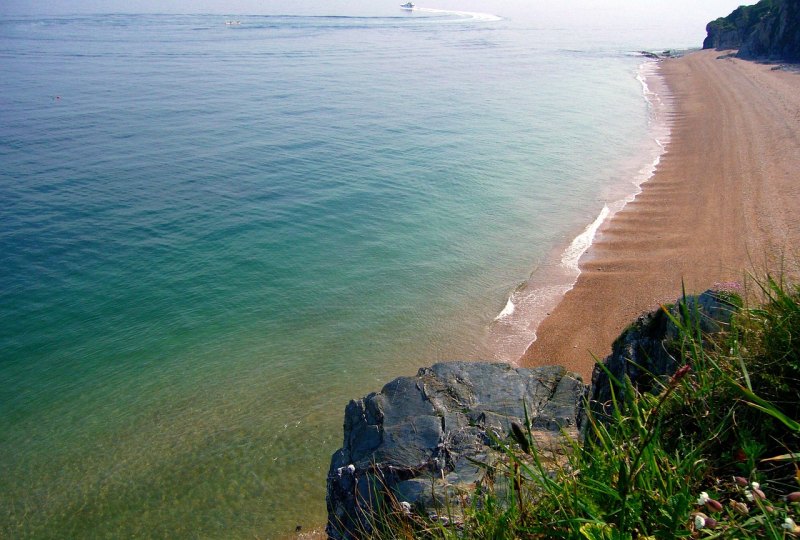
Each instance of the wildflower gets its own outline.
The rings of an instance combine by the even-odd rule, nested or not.
[[[409,516],[411,515],[411,505],[409,502],[403,501],[400,504],[402,511],[404,515]]]
[[[782,528],[786,529],[789,533],[794,535],[800,533],[800,529],[791,517],[786,517],[783,524],[782,523]]]
[[[694,526],[696,530],[704,529],[711,529],[715,528],[717,524],[716,520],[702,513],[697,513],[694,517]]]
[[[675,384],[679,382],[690,370],[691,372],[691,367],[689,364],[685,364],[676,371],[672,377],[671,384]]]
[[[789,493],[786,497],[786,500],[791,503],[793,503],[800,502],[800,492],[791,492],[793,493]]]
[[[694,522],[695,529],[699,530],[705,528],[706,520],[706,516],[703,514],[699,513],[695,515]]]
[[[741,487],[745,487],[748,485],[748,481],[744,477],[738,476],[734,476],[733,479],[736,484]]]
[[[756,500],[765,500],[766,498],[764,492],[759,489],[755,489],[751,490],[745,490],[745,495],[749,502],[753,502]]]
[[[730,504],[739,514],[746,515],[749,513],[749,509],[747,505],[738,501],[733,501],[733,499],[730,503]]]
[[[722,510],[722,504],[708,496],[707,492],[702,492],[696,502],[697,505],[704,505],[708,511],[713,512],[718,512]]]
[[[745,495],[749,501],[762,500],[766,499],[764,492],[760,488],[760,484],[757,482],[750,483],[751,489],[745,489]]]

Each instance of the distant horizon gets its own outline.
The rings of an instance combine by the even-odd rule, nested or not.
[[[663,48],[699,48],[705,36],[705,26],[709,21],[727,15],[742,3],[738,0],[713,0],[700,5],[688,0],[669,1],[658,0],[645,4],[632,0],[610,0],[600,4],[586,0],[569,0],[556,4],[541,1],[499,0],[484,2],[473,0],[427,0],[417,5],[438,9],[490,13],[540,28],[574,27],[587,30],[620,28],[637,30],[641,37],[641,47],[656,50]],[[43,0],[8,0],[0,6],[0,16],[56,16],[102,14],[207,14],[231,17],[279,15],[385,16],[399,9],[400,0],[303,0],[291,3],[275,0],[237,0],[222,3],[217,0],[203,0],[191,2],[184,0],[165,2],[154,0],[65,0],[56,4]]]

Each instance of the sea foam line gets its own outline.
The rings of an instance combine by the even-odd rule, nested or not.
[[[611,213],[608,206],[604,205],[602,210],[593,223],[587,226],[581,234],[576,237],[566,249],[562,255],[561,262],[563,266],[580,274],[579,261],[581,257],[588,249],[592,244],[597,231]]]
[[[666,120],[667,104],[662,96],[650,87],[646,81],[656,74],[657,61],[646,61],[639,66],[636,77],[642,86],[643,97],[647,104],[651,139],[656,145],[655,155],[652,161],[643,166],[632,179],[633,190],[621,199],[604,205],[597,217],[576,237],[562,253],[560,261],[563,270],[559,279],[540,284],[529,290],[530,281],[521,284],[510,295],[503,309],[494,319],[495,326],[492,333],[500,329],[500,335],[495,335],[496,354],[499,358],[515,363],[537,338],[536,330],[549,311],[555,307],[563,296],[574,287],[581,273],[580,260],[593,243],[599,229],[618,212],[642,192],[642,184],[654,176],[662,156],[666,151],[670,136],[670,126]]]

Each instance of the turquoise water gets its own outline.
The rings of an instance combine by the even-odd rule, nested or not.
[[[432,10],[404,13],[391,7],[371,16],[239,15],[235,26],[219,15],[17,16],[0,21],[0,308],[0,537],[276,537],[323,523],[325,478],[330,454],[341,445],[341,415],[346,402],[435,360],[494,358],[513,360],[533,338],[535,312],[572,278],[559,257],[607,205],[635,189],[634,183],[654,157],[653,126],[639,80],[642,59],[629,51],[647,46],[618,34],[545,27],[511,17]]]

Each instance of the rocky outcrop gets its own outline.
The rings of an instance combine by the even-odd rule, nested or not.
[[[504,458],[497,445],[509,436],[512,423],[525,426],[526,414],[538,452],[554,455],[563,447],[562,433],[577,438],[586,396],[594,413],[601,416],[609,414],[612,391],[619,397],[626,389],[614,383],[629,378],[636,391],[658,391],[676,369],[679,333],[676,321],[708,335],[726,325],[736,308],[735,296],[725,292],[709,291],[677,302],[666,311],[658,310],[640,317],[614,342],[612,354],[603,361],[606,369],[594,368],[591,390],[578,377],[561,367],[517,368],[501,363],[442,363],[420,370],[415,377],[401,377],[387,384],[381,391],[350,402],[345,410],[343,447],[333,455],[327,481],[328,535],[337,540],[363,537],[369,532],[374,511],[435,513],[449,502],[465,500],[480,485],[491,480],[491,468]],[[450,505],[450,513],[458,504]]]
[[[660,309],[641,316],[619,336],[612,346],[612,352],[603,362],[603,367],[596,365],[593,373],[589,400],[594,414],[602,416],[611,414],[612,387],[617,397],[624,395],[625,388],[612,382],[617,381],[622,382],[627,377],[638,392],[658,392],[679,367],[676,357],[680,357],[679,331],[676,322],[689,328],[694,328],[704,335],[711,335],[727,324],[736,309],[737,297],[723,291],[709,290],[698,296],[691,296],[678,301],[666,310]]]
[[[766,17],[756,24],[740,48],[737,56],[749,59],[756,59],[777,60],[791,62],[800,62],[800,0],[786,0],[778,5],[772,17]]]
[[[755,5],[739,7],[726,17],[722,17],[709,23],[706,28],[707,36],[703,44],[704,49],[714,48],[719,50],[739,49],[737,56],[742,58],[794,62],[800,62],[800,0],[762,0]]]
[[[562,428],[576,436],[578,410],[586,389],[580,378],[561,367],[523,369],[500,363],[453,362],[420,369],[416,377],[401,377],[387,384],[381,391],[350,402],[345,410],[343,447],[333,455],[327,481],[328,533],[334,539],[362,537],[370,528],[370,517],[375,508],[398,509],[432,512],[457,493],[468,494],[486,480],[486,467],[502,457],[497,450],[497,441],[507,438],[512,422],[525,425],[526,408],[535,438],[543,446],[555,441]]]

